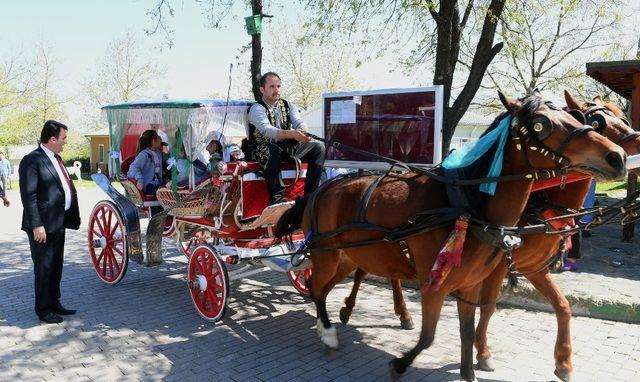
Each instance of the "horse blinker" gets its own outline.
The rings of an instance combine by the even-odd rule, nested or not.
[[[601,134],[606,129],[607,123],[605,118],[602,114],[598,114],[594,113],[595,114],[590,115],[588,121],[588,125],[592,126],[597,133]]]
[[[540,114],[533,117],[530,123],[530,127],[539,141],[543,141],[550,136],[553,128],[553,126],[549,118]]]
[[[568,110],[569,115],[570,114],[583,125],[587,124],[587,122],[586,118],[584,114],[581,110],[576,109],[575,109]]]

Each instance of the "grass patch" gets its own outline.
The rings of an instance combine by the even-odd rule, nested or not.
[[[76,180],[73,176],[71,180],[76,188],[83,187],[96,187],[97,185],[93,180],[89,179],[84,179]],[[17,179],[13,179],[11,184],[13,190],[18,190],[20,189],[19,185],[19,181]]]
[[[617,192],[621,190],[626,190],[627,186],[627,180],[626,178],[620,181],[600,182],[596,183],[596,193],[605,193],[607,194]]]

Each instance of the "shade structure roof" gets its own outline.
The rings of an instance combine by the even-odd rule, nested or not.
[[[615,92],[631,101],[634,83],[634,76],[640,75],[640,60],[629,60],[627,61],[590,62],[586,64],[587,75],[593,78],[599,82],[605,85]]]

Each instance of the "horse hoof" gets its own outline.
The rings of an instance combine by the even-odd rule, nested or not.
[[[321,322],[318,322],[317,330],[320,337],[321,341],[324,345],[333,349],[337,349],[339,344],[337,335],[337,331],[336,327],[332,325],[330,328],[324,328]]]
[[[390,377],[392,381],[396,381],[401,378],[401,377],[404,372],[404,370],[402,371],[397,370],[395,363],[398,359],[399,358],[393,358],[389,363],[389,367]]]
[[[401,320],[401,328],[405,330],[411,330],[415,328],[414,323],[412,319],[411,318],[407,320]]]
[[[495,369],[493,362],[491,357],[488,357],[484,358],[478,358],[478,361],[477,366],[479,370],[486,371],[494,371]]]
[[[328,357],[332,357],[336,352],[336,349],[331,347],[328,345],[323,343],[323,351],[324,355]]]
[[[343,307],[340,311],[339,317],[342,324],[346,325],[348,322],[350,318],[350,312],[348,312],[346,307]]]
[[[554,372],[554,373],[561,381],[566,382],[570,382],[571,380],[571,372],[566,370],[560,370],[556,369]]]

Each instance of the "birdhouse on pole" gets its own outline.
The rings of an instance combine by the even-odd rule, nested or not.
[[[245,17],[245,21],[246,29],[248,34],[251,35],[261,34],[262,32],[262,15],[251,15],[253,16]]]

